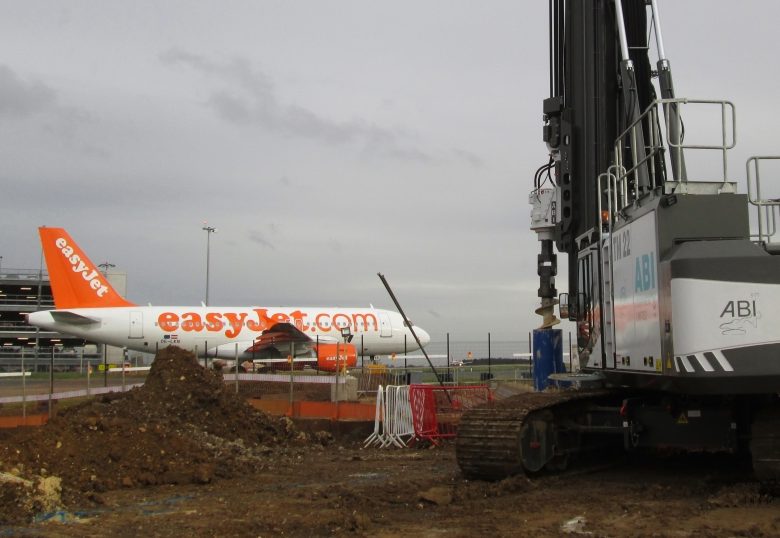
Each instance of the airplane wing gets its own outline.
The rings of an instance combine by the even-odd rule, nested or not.
[[[311,338],[293,325],[289,323],[278,323],[263,331],[262,336],[271,335],[275,338],[282,339],[287,342],[306,342],[311,341]]]
[[[283,344],[294,343],[314,343],[315,340],[291,324],[289,323],[277,323],[264,331],[259,338],[255,340],[254,344],[247,349],[246,352],[259,352],[265,349]],[[338,341],[334,337],[319,336],[316,342],[323,343],[335,343]]]

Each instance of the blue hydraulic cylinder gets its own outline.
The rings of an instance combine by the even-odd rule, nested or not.
[[[565,372],[563,361],[563,337],[561,329],[535,329],[533,332],[533,342],[532,346],[533,354],[533,373],[534,389],[537,391],[544,391],[552,382],[547,378],[554,373],[561,373]]]

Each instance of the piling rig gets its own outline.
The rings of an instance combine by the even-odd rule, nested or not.
[[[736,182],[727,176],[727,154],[735,146],[736,116],[732,102],[676,97],[655,0],[550,0],[550,96],[543,101],[543,134],[550,160],[537,171],[529,199],[533,205],[532,227],[539,235],[540,309],[545,330],[555,324],[554,305],[560,302],[560,317],[576,323],[580,373],[567,377],[578,389],[521,395],[463,414],[456,443],[457,460],[465,477],[489,479],[563,468],[578,452],[616,442],[629,451],[660,447],[684,450],[750,452],[756,477],[776,482],[780,477],[780,258],[778,245],[772,242],[778,200],[761,198],[760,163],[777,157],[751,157],[746,165],[748,194],[738,194]],[[721,119],[719,140],[705,144],[685,140],[685,113],[693,107]],[[716,177],[704,178],[689,173],[685,154],[712,154],[720,170]],[[554,247],[568,258],[568,293],[557,295],[554,279],[557,269]],[[758,234],[750,234],[749,206],[757,212]]]

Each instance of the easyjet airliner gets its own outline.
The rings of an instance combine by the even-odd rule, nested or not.
[[[289,358],[297,368],[307,364],[325,370],[355,366],[357,354],[369,356],[384,355],[417,349],[414,339],[399,313],[375,308],[317,307],[211,307],[137,306],[119,295],[92,262],[64,229],[43,227],[39,231],[50,279],[56,309],[28,314],[28,324],[97,342],[145,352],[152,352],[173,345],[195,352],[202,357],[234,359],[238,343],[239,360],[266,360],[270,363],[287,362],[279,359]],[[414,329],[423,346],[431,340],[425,331],[415,325]],[[351,344],[345,346],[343,336],[352,335]]]

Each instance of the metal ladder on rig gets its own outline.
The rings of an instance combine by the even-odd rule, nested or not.
[[[614,302],[613,268],[614,264],[612,240],[612,226],[617,205],[617,176],[609,171],[598,176],[598,192],[606,194],[608,205],[605,220],[600,195],[598,207],[600,220],[598,237],[600,264],[600,289],[603,313],[602,340],[602,347],[606,361],[605,368],[616,368],[616,346]],[[603,180],[608,184],[603,188]],[[604,229],[605,225],[607,229],[605,234]]]

